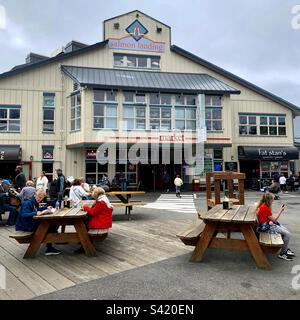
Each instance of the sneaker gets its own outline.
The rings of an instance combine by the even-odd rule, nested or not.
[[[48,247],[45,252],[45,255],[48,256],[57,255],[61,254],[61,251],[56,249],[57,248],[52,247]]]
[[[279,253],[278,258],[288,261],[293,261],[293,258],[285,253],[284,254],[280,254]]]
[[[288,248],[286,254],[291,257],[295,257],[295,253],[289,249]]]

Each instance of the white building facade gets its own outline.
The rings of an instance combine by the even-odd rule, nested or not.
[[[51,180],[55,175],[55,169],[62,168],[65,176],[84,177],[91,184],[97,184],[105,172],[111,179],[122,172],[126,174],[128,181],[133,184],[141,181],[146,190],[156,190],[162,188],[164,172],[168,172],[172,177],[179,173],[188,185],[201,173],[185,160],[184,151],[179,151],[185,146],[196,156],[197,142],[200,126],[207,129],[207,138],[204,145],[204,171],[239,171],[247,173],[247,187],[253,187],[259,179],[271,179],[274,174],[282,172],[287,175],[294,170],[294,162],[298,157],[297,149],[293,146],[293,120],[300,112],[298,107],[172,44],[170,27],[139,11],[134,11],[104,21],[104,41],[89,46],[75,41],[71,42],[53,57],[47,57],[35,54],[28,55],[26,63],[0,75],[0,177],[12,178],[16,164],[22,164],[28,178],[37,177],[43,169]],[[104,143],[116,146],[115,163],[97,163],[97,149]],[[129,161],[129,153],[135,145],[141,146],[135,156],[142,161],[136,164]]]

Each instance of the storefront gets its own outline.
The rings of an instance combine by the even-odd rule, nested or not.
[[[20,164],[22,158],[21,154],[22,154],[20,146],[17,145],[13,146],[9,146],[1,145],[0,148],[0,177],[3,178],[10,179],[14,179],[15,175],[15,170],[16,166]]]
[[[246,187],[253,189],[258,189],[260,185],[270,183],[274,176],[278,176],[283,173],[287,177],[295,171],[294,161],[300,158],[296,147],[246,147],[238,146],[238,154],[240,165],[240,171],[246,173]]]

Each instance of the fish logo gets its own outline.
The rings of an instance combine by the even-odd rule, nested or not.
[[[135,20],[131,25],[127,27],[126,31],[137,41],[138,41],[144,37],[148,32],[148,30],[137,20]]]

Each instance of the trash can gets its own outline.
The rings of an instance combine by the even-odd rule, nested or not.
[[[193,179],[192,186],[194,192],[200,192],[200,179]]]

